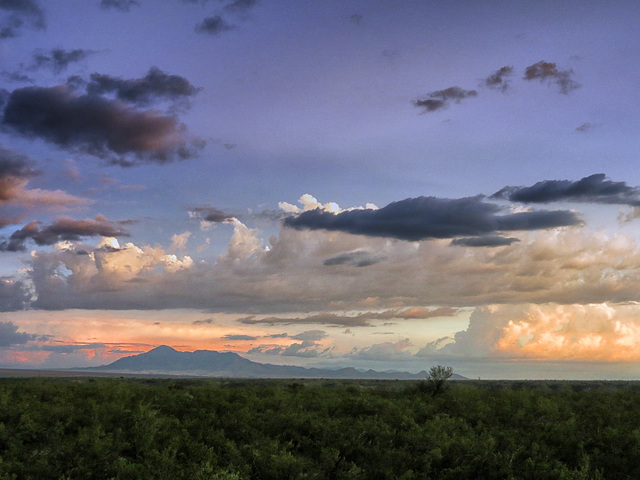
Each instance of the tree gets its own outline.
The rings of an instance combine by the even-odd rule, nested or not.
[[[428,383],[431,387],[433,397],[443,390],[446,382],[453,374],[453,368],[448,366],[436,365],[430,368],[427,378]]]

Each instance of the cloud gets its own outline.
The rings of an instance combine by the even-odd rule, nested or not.
[[[107,99],[94,95],[79,95],[65,85],[54,87],[29,87],[13,90],[5,107],[2,124],[5,128],[29,138],[39,138],[68,150],[94,155],[121,166],[131,166],[141,163],[164,163],[193,157],[201,145],[187,138],[186,129],[174,116],[163,115],[156,111],[142,111],[134,109],[119,101]]]
[[[519,239],[511,237],[493,236],[489,235],[487,236],[482,236],[466,238],[457,238],[451,241],[451,245],[457,246],[478,247],[491,247],[508,246],[515,242],[519,242]]]
[[[257,340],[259,337],[247,335],[235,334],[228,334],[223,337],[224,339],[232,341],[250,341]]]
[[[121,222],[111,222],[101,215],[93,219],[76,220],[66,217],[57,218],[51,225],[41,227],[40,221],[33,221],[16,231],[7,239],[0,241],[0,251],[24,251],[26,248],[25,244],[27,240],[32,240],[38,245],[51,245],[63,241],[77,241],[84,237],[90,237],[101,236],[105,237],[122,236],[129,236],[128,232],[124,229]]]
[[[192,218],[198,218],[203,221],[213,223],[227,223],[231,221],[235,217],[232,215],[226,214],[220,210],[214,207],[206,206],[200,206],[192,209],[189,213]]]
[[[139,1],[135,0],[101,0],[100,5],[102,9],[116,9],[124,12],[128,12],[132,6],[138,6],[140,5]]]
[[[11,38],[19,36],[19,30],[24,27],[26,22],[32,27],[36,29],[44,29],[46,26],[44,13],[36,0],[0,0],[0,12],[4,11],[6,14],[0,21],[0,38]]]
[[[572,79],[573,71],[572,69],[566,70],[559,70],[555,63],[541,61],[527,67],[525,70],[524,80],[539,80],[542,82],[554,83],[559,89],[561,93],[566,94],[580,87],[580,84]]]
[[[437,317],[450,316],[457,314],[458,310],[450,307],[446,307],[431,309],[420,307],[411,307],[413,308],[384,310],[377,312],[362,312],[355,315],[345,315],[328,312],[319,313],[305,317],[266,317],[261,319],[257,319],[253,316],[245,317],[238,319],[238,322],[251,325],[262,324],[272,325],[281,324],[289,325],[312,324],[321,324],[331,326],[364,327],[373,326],[372,321],[377,320],[408,319],[425,319]]]
[[[210,35],[215,36],[221,33],[235,29],[236,27],[227,23],[221,16],[218,15],[214,16],[205,18],[202,22],[196,25],[195,30],[197,33],[201,33]]]
[[[95,53],[95,51],[82,49],[66,50],[61,49],[53,49],[47,52],[38,51],[32,55],[34,62],[35,68],[51,68],[54,73],[59,73],[66,69],[72,63],[80,62],[89,56]]]
[[[172,242],[170,247],[172,251],[179,251],[185,253],[187,249],[186,245],[191,233],[187,231],[181,234],[174,234],[171,238]]]
[[[238,322],[250,325],[261,325],[259,324],[274,325],[278,324],[285,325],[320,324],[330,326],[345,326],[354,327],[358,326],[365,327],[371,326],[370,322],[372,314],[360,314],[353,316],[341,315],[327,312],[303,317],[269,317],[258,319],[253,316],[244,317],[237,320]]]
[[[0,322],[0,347],[9,347],[13,345],[18,345],[26,343],[37,338],[37,335],[19,332],[18,331],[18,327],[11,322]]]
[[[91,95],[99,95],[113,92],[118,99],[140,106],[146,106],[158,100],[168,100],[174,102],[183,101],[197,94],[200,90],[192,85],[187,79],[177,75],[169,75],[156,67],[152,67],[144,77],[135,79],[124,79],[107,75],[95,73],[91,75],[91,81],[87,86],[87,92]]]
[[[195,325],[202,325],[213,324],[213,319],[211,318],[207,318],[209,319],[202,320],[198,320],[191,322]]]
[[[25,309],[29,304],[31,297],[28,287],[23,281],[14,279],[10,277],[0,277],[0,311],[4,312],[9,311],[16,311]]]
[[[618,215],[618,221],[621,223],[628,223],[635,220],[635,219],[640,218],[640,207],[631,206],[626,212],[621,210]]]
[[[328,336],[327,332],[320,330],[309,330],[296,335],[289,337],[297,340],[308,341],[319,341]]]
[[[585,133],[594,130],[597,126],[594,124],[589,122],[585,122],[576,128],[576,131]]]
[[[43,209],[64,210],[69,207],[87,205],[88,200],[73,196],[59,190],[53,191],[38,189],[27,189],[27,185],[32,178],[41,174],[34,167],[34,162],[26,156],[0,146],[0,227],[14,223],[19,223],[19,217],[15,210],[23,208],[44,207]]]
[[[337,203],[333,202],[328,202],[324,204],[320,203],[315,197],[309,194],[303,194],[298,201],[302,206],[302,208],[287,202],[279,202],[278,206],[282,210],[288,213],[300,213],[306,211],[318,209],[329,212],[338,213],[343,211]],[[376,208],[374,205],[370,208]]]
[[[323,265],[327,266],[346,265],[358,267],[366,267],[377,263],[383,260],[383,258],[372,255],[368,252],[359,250],[360,251],[346,252],[327,259],[323,262]]]
[[[397,201],[377,210],[352,210],[335,214],[317,209],[304,212],[298,215],[285,218],[283,224],[287,227],[298,229],[320,229],[345,232],[358,235],[386,237],[410,241],[461,236],[481,236],[501,231],[532,230],[580,224],[580,220],[574,213],[567,211],[540,211],[498,215],[502,207],[482,201],[482,197],[470,197],[458,199],[443,199],[432,197],[419,197]]]
[[[326,356],[331,350],[331,348],[326,348],[321,345],[311,341],[304,341],[300,343],[294,343],[288,346],[279,346],[263,345],[253,348],[246,353],[251,354],[256,354],[256,353],[269,355],[290,356],[308,358],[316,358],[322,356]]]
[[[273,345],[260,345],[249,350],[248,354],[260,354],[284,356],[291,356],[313,358],[327,355],[331,350],[331,348],[326,348],[317,342],[329,336],[323,330],[309,330],[293,336],[283,336],[297,340],[301,340],[301,343],[293,343],[287,346]],[[272,338],[283,338],[281,334]]]
[[[510,82],[509,78],[513,72],[513,66],[504,66],[492,74],[484,80],[483,85],[489,88],[494,89],[498,89],[504,92],[509,88]]]
[[[607,179],[605,174],[600,173],[588,176],[577,181],[561,180],[545,180],[528,187],[518,187],[508,186],[493,194],[490,198],[507,200],[524,203],[546,203],[566,201],[575,202],[628,205],[633,206],[640,206],[640,188],[628,186],[625,182],[615,182]]]
[[[471,315],[468,328],[455,334],[454,338],[447,341],[441,339],[426,346],[419,352],[417,356],[431,356],[436,355],[472,358],[501,358],[551,360],[594,361],[638,361],[640,357],[640,323],[638,319],[640,305],[635,303],[611,304],[606,303],[581,305],[552,303],[539,305],[524,304],[514,305],[493,305],[477,307]]]
[[[385,342],[372,345],[368,347],[357,350],[351,353],[351,356],[361,359],[386,361],[395,360],[408,359],[412,357],[412,353],[407,349],[413,345],[408,338],[406,338],[397,342]]]
[[[6,79],[10,82],[33,83],[34,81],[33,79],[21,72],[15,72],[1,71],[0,75]],[[0,107],[2,107],[6,100],[1,93],[3,92],[3,90],[0,90]],[[8,96],[8,92],[4,91],[7,96]]]
[[[406,318],[410,314],[400,307],[422,308],[433,306],[452,309],[491,304],[531,303],[591,303],[636,301],[640,287],[640,248],[633,237],[621,234],[609,235],[583,227],[566,227],[519,233],[520,240],[507,248],[451,248],[451,239],[433,239],[427,242],[400,242],[385,237],[356,235],[335,231],[283,228],[269,238],[267,247],[257,231],[235,220],[228,251],[212,262],[167,253],[163,248],[129,243],[121,247],[114,238],[95,246],[72,242],[51,250],[39,249],[28,258],[26,271],[34,299],[33,308],[50,309],[86,308],[131,309],[189,308],[246,314],[248,307],[254,316],[239,320],[247,325],[292,324],[335,325],[343,329],[376,324],[381,321]],[[325,259],[358,249],[386,259],[365,268],[323,267]],[[427,311],[412,310],[411,315],[427,315]],[[317,312],[310,315],[299,312]]]
[[[234,0],[229,4],[225,5],[224,10],[228,12],[236,13],[241,12],[245,12],[256,6],[259,2],[259,0]]]
[[[422,108],[424,113],[432,112],[446,108],[453,101],[457,103],[466,98],[477,96],[477,91],[473,90],[465,90],[459,87],[456,86],[445,89],[428,93],[425,97],[416,100],[412,102],[414,106]]]
[[[0,147],[0,179],[12,178],[21,179],[28,179],[38,175],[40,172],[33,168],[34,162],[25,155],[22,155],[1,146]],[[5,201],[11,198],[13,194],[11,189],[3,183],[0,187],[0,201]]]

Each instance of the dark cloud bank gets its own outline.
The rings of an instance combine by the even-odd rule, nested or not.
[[[224,20],[221,16],[217,15],[205,18],[202,22],[196,25],[195,30],[198,33],[211,35],[213,36],[218,35],[226,31],[232,30],[236,28],[235,26],[230,24]]]
[[[154,110],[138,110],[120,101],[89,94],[80,94],[65,84],[54,87],[28,87],[14,90],[7,100],[2,121],[4,129],[31,138],[38,138],[74,152],[90,154],[107,160],[111,163],[123,166],[130,166],[140,163],[163,163],[193,157],[202,146],[200,142],[189,139],[184,125],[173,115],[166,115]]]
[[[136,0],[101,0],[100,5],[104,10],[113,9],[119,10],[124,12],[128,12],[132,6],[138,6],[141,4]]]
[[[414,106],[422,108],[425,113],[440,110],[448,107],[451,102],[459,103],[463,99],[477,96],[477,91],[473,90],[465,90],[457,86],[453,86],[443,90],[434,91],[429,93],[423,98],[413,101]]]
[[[227,222],[234,218],[234,216],[225,213],[218,209],[214,207],[206,206],[202,206],[193,208],[192,212],[193,216],[205,221],[213,223],[222,223]]]
[[[20,332],[18,332],[18,327],[11,322],[0,322],[0,347],[9,347],[13,345],[18,345],[26,343],[37,338],[37,335]]]
[[[98,236],[109,237],[130,235],[122,224],[128,222],[112,222],[100,216],[95,219],[88,219],[76,220],[66,217],[58,218],[50,225],[42,227],[41,222],[35,221],[30,222],[21,229],[15,232],[7,239],[0,241],[0,251],[25,251],[27,240],[32,240],[38,245],[52,245],[62,240],[77,241],[84,237],[93,237]]]
[[[432,197],[417,197],[394,202],[378,210],[353,210],[335,214],[316,209],[285,218],[283,222],[285,226],[297,229],[322,229],[378,237],[387,237],[410,241],[417,241],[427,239],[439,239],[459,237],[483,237],[505,231],[534,230],[581,224],[580,220],[575,213],[567,211],[541,211],[501,214],[502,208],[497,205],[485,202],[479,197],[470,197],[458,199],[443,199]]]
[[[57,48],[46,52],[42,51],[35,52],[32,56],[34,63],[34,68],[51,68],[55,73],[59,73],[66,69],[70,64],[79,62],[97,52],[90,50],[79,49],[67,50]]]
[[[640,206],[640,188],[628,186],[625,182],[616,182],[606,179],[605,174],[600,173],[588,176],[577,181],[561,180],[545,180],[528,187],[523,186],[519,187],[508,186],[493,194],[491,198],[524,203],[547,203],[564,201],[589,203],[616,204],[634,206]]]
[[[526,80],[538,80],[542,82],[548,82],[556,85],[562,94],[567,94],[571,91],[580,87],[580,84],[573,80],[573,70],[558,70],[556,63],[540,61],[532,65],[526,67],[523,79]]]
[[[483,84],[487,87],[493,89],[498,89],[504,92],[509,88],[510,82],[509,78],[513,72],[513,66],[504,66],[485,79]]]
[[[45,16],[39,4],[36,0],[0,0],[0,39],[17,37],[20,33],[21,29],[29,26],[36,29],[42,29],[46,28]]]
[[[91,75],[91,81],[87,86],[87,93],[94,95],[100,95],[113,92],[118,99],[141,106],[146,106],[156,101],[168,100],[173,102],[184,100],[197,94],[201,90],[193,86],[186,78],[176,75],[170,75],[165,73],[157,67],[152,67],[144,77],[136,79],[124,79],[107,75],[95,73]]]
[[[0,202],[5,201],[10,199],[11,191],[8,187],[12,179],[27,179],[39,174],[39,172],[33,168],[34,163],[30,158],[25,155],[19,154],[10,150],[0,146]]]

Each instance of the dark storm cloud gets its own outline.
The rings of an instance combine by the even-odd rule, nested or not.
[[[27,75],[26,75],[21,72],[15,72],[1,71],[0,75],[8,81],[11,82],[30,83],[34,83],[33,79]],[[5,98],[3,101],[3,95],[0,95],[0,107],[4,104]],[[10,93],[5,90],[7,98]]]
[[[44,14],[36,0],[0,0],[0,38],[12,38],[18,36],[21,29],[27,24],[36,29],[43,29],[46,27]]]
[[[542,181],[528,187],[518,187],[508,186],[493,194],[490,198],[501,199],[523,203],[546,203],[563,201],[640,206],[640,188],[628,186],[625,182],[616,182],[606,179],[606,175],[601,173],[585,177],[577,181],[561,180],[550,180]]]
[[[406,320],[415,319],[427,319],[437,317],[445,317],[457,315],[458,310],[454,308],[448,307],[437,308],[432,310],[422,307],[414,307],[416,308],[393,309],[376,312],[363,312],[356,315],[343,315],[327,312],[320,313],[304,317],[268,317],[261,319],[257,319],[253,316],[244,317],[237,320],[240,323],[252,325],[261,324],[274,325],[278,324],[287,325],[315,324],[320,325],[346,327],[368,327],[373,326],[372,320],[383,320],[402,319]]]
[[[132,6],[138,6],[141,4],[136,0],[101,0],[100,6],[104,9],[116,9],[124,12],[128,12]]]
[[[580,125],[581,126],[576,127],[576,131],[581,132],[588,132],[596,128],[596,124],[595,126],[594,124],[589,122],[586,122]]]
[[[32,240],[38,245],[52,245],[62,240],[76,241],[84,237],[104,236],[103,237],[126,236],[130,235],[123,227],[121,222],[112,222],[99,215],[96,219],[88,219],[76,220],[66,217],[57,218],[51,225],[42,227],[40,221],[32,221],[19,230],[15,231],[8,239],[0,242],[0,251],[25,251],[27,240]]]
[[[9,277],[0,277],[0,312],[24,310],[28,305],[31,298],[28,287],[21,281],[15,280]]]
[[[232,341],[251,341],[256,340],[260,337],[246,335],[236,334],[228,334],[223,337],[224,339]]]
[[[457,246],[480,247],[491,247],[508,246],[515,242],[519,242],[519,239],[511,237],[493,236],[481,236],[475,237],[459,238],[452,240],[451,245]]]
[[[318,324],[330,326],[366,327],[370,326],[371,315],[367,314],[361,314],[354,316],[339,315],[331,313],[322,313],[304,317],[268,317],[261,319],[257,319],[253,316],[244,317],[237,320],[240,323],[251,325],[259,325],[261,324],[274,325],[278,324],[283,325]]]
[[[560,90],[561,93],[566,94],[580,87],[580,84],[575,81],[571,78],[573,74],[573,70],[559,70],[555,63],[541,61],[527,67],[526,66],[524,78],[526,80],[539,80],[542,82],[547,81],[556,84]]]
[[[494,89],[498,89],[502,91],[506,91],[509,87],[510,82],[508,78],[512,75],[513,71],[513,66],[504,66],[492,74],[484,80],[484,86]]]
[[[223,223],[228,221],[234,218],[234,216],[226,214],[218,209],[213,207],[205,206],[200,207],[196,207],[192,210],[193,214],[192,215],[200,219],[208,222],[217,223]]]
[[[205,18],[202,22],[196,25],[195,30],[198,33],[213,35],[217,35],[226,31],[232,30],[236,28],[235,26],[231,25],[224,20],[221,16],[218,15],[214,16]]]
[[[19,154],[0,146],[0,207],[12,201],[20,201],[21,196],[24,201],[24,187],[29,179],[41,173],[33,168],[33,162],[26,156]],[[14,211],[3,207],[0,211],[0,228],[11,224],[15,224],[21,221]]]
[[[32,57],[34,61],[35,68],[51,68],[55,73],[59,73],[67,68],[72,63],[80,62],[96,52],[91,50],[77,49],[71,50],[53,49],[47,52],[38,51],[33,54]]]
[[[191,322],[195,325],[205,325],[214,323],[212,318],[207,318],[209,319],[202,320],[198,320]]]
[[[497,205],[484,202],[481,197],[470,197],[458,199],[443,199],[432,197],[417,197],[394,202],[378,210],[352,210],[335,214],[317,209],[304,212],[298,215],[285,218],[283,224],[288,227],[298,229],[321,229],[377,237],[387,237],[410,241],[417,241],[427,239],[490,235],[499,231],[533,230],[580,224],[580,220],[574,213],[567,211],[551,211],[529,212],[499,215],[502,208]]]
[[[11,322],[0,322],[0,347],[9,347],[13,345],[21,345],[37,338],[37,335],[20,332],[18,332],[18,327]]]
[[[117,100],[106,99],[95,95],[78,95],[66,85],[54,87],[29,87],[13,90],[4,109],[2,124],[5,128],[29,138],[39,138],[71,151],[91,154],[122,166],[130,166],[140,163],[165,163],[175,160],[183,160],[194,156],[199,145],[188,141],[184,125],[180,124],[175,116],[163,115],[156,111],[140,111],[128,106]]]
[[[225,11],[235,13],[240,12],[244,12],[252,8],[258,4],[260,0],[235,0],[229,4],[225,5],[224,9]]]
[[[0,146],[0,202],[10,199],[10,193],[8,189],[10,179],[27,179],[39,174],[39,172],[33,168],[34,163],[29,157],[22,155]]]
[[[445,89],[428,93],[426,96],[420,99],[413,101],[414,106],[422,108],[425,113],[439,110],[447,107],[451,101],[457,103],[466,98],[477,96],[477,91],[473,90],[465,90],[459,87],[456,86]]]
[[[117,98],[124,101],[142,106],[147,105],[157,100],[168,100],[172,101],[183,100],[196,95],[199,90],[183,77],[176,75],[168,75],[156,67],[152,67],[144,77],[135,79],[124,79],[107,75],[95,73],[91,75],[91,81],[87,86],[87,93],[94,94],[115,93]]]
[[[326,266],[347,265],[358,267],[364,267],[376,264],[382,260],[382,258],[371,254],[365,251],[355,251],[351,252],[346,252],[336,256],[326,259],[322,264]]]
[[[296,335],[293,335],[289,337],[297,340],[308,341],[319,341],[328,336],[326,332],[321,330],[309,330]]]

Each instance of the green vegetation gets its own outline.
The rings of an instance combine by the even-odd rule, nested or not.
[[[260,381],[93,378],[0,378],[0,480],[145,479],[237,479],[538,479],[640,479],[640,383],[554,382],[447,382],[448,388],[434,396],[417,382],[386,381]]]

